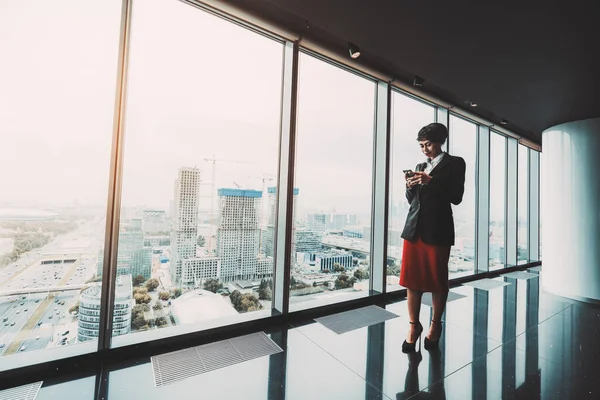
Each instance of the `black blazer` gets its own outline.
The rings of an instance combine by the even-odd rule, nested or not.
[[[454,245],[455,239],[454,223],[451,204],[457,205],[461,203],[464,192],[464,188],[466,165],[464,159],[450,155],[446,153],[442,159],[433,169],[429,175],[434,177],[428,185],[418,185],[406,190],[406,197],[410,205],[404,229],[401,236],[408,240],[415,240],[418,236],[425,244],[438,245]],[[417,164],[416,171],[423,171],[427,165],[426,163]]]

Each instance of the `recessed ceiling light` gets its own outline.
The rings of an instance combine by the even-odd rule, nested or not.
[[[413,86],[423,86],[425,79],[421,77],[417,76],[415,76],[413,82]]]
[[[351,58],[356,59],[359,57],[360,57],[361,53],[359,47],[356,45],[350,42],[348,42],[349,54]]]

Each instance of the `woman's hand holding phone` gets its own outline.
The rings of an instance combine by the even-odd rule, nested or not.
[[[403,170],[403,171],[405,175],[406,184],[407,188],[411,188],[415,185],[417,184],[414,179],[415,174],[416,173],[411,170]]]
[[[432,177],[426,173],[421,171],[417,172],[413,172],[412,170],[404,170],[406,183],[407,188],[411,188],[414,186],[419,184],[424,185],[428,184],[432,179]]]

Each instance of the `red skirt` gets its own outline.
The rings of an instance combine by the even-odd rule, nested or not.
[[[425,243],[419,238],[414,241],[404,240],[400,278],[400,285],[413,290],[424,292],[448,292],[449,288],[448,279],[448,265],[451,246],[430,245]]]

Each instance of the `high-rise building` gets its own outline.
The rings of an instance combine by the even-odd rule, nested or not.
[[[180,168],[178,172],[178,177],[175,183],[174,204],[171,235],[171,256],[170,273],[172,282],[176,284],[181,283],[182,269],[182,261],[186,259],[194,258],[196,254],[198,215],[198,202],[200,182],[200,170],[196,168]]]
[[[353,264],[353,259],[352,255],[348,252],[339,250],[334,250],[327,252],[323,252],[314,254],[315,265],[321,270],[325,270],[332,271],[337,263],[347,269],[352,268]]]
[[[348,214],[347,217],[347,224],[351,226],[357,226],[358,224],[358,218],[357,214]]]
[[[130,274],[133,276],[141,275],[146,279],[151,278],[152,248],[144,245],[144,236],[142,230],[141,220],[137,219],[133,219],[128,223],[122,224],[120,228],[119,236],[117,260],[117,275],[124,275]],[[104,249],[100,249],[97,260],[97,276],[101,276],[103,272]]]
[[[318,213],[309,213],[307,216],[307,224],[309,229],[314,231],[323,232],[329,228],[330,224],[330,214]]]
[[[323,233],[307,229],[299,229],[295,231],[295,251],[298,253],[315,253],[321,251],[322,247],[321,240],[322,242],[322,234]]]
[[[269,187],[267,196],[268,204],[268,217],[267,226],[261,239],[261,253],[268,257],[274,257],[275,233],[275,229],[277,213],[277,203],[276,205],[277,194],[276,187]],[[295,223],[296,219],[295,217],[297,201],[299,190],[298,188],[294,188],[293,193],[293,214],[292,219],[293,223],[292,230],[295,230]]]
[[[257,271],[259,248],[259,240],[260,200],[262,196],[262,191],[237,189],[218,189],[219,203],[219,216],[217,230],[217,254],[221,261],[220,276],[222,280],[229,281],[240,279],[254,279],[258,277]]]
[[[79,304],[77,340],[80,342],[97,339],[99,334],[101,287],[100,285],[94,285],[82,291]],[[132,298],[132,282],[131,275],[118,275],[116,282],[112,332],[113,330],[113,337],[130,333],[131,329],[131,312],[134,301]]]
[[[193,258],[182,260],[182,283],[189,285],[197,285],[202,281],[211,278],[215,278],[220,276],[220,259],[217,257],[197,257]]]
[[[331,224],[330,224],[329,228],[331,229],[338,230],[342,230],[347,224],[347,214],[332,214]]]
[[[143,230],[145,234],[163,234],[169,231],[170,227],[166,213],[164,210],[143,210]]]

